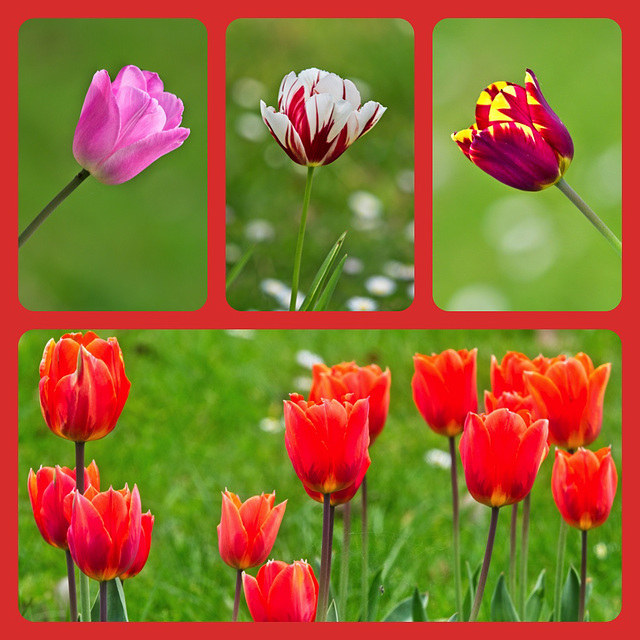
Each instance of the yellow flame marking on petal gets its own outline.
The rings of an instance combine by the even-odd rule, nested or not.
[[[454,132],[451,136],[452,140],[459,142],[471,141],[473,135],[471,129],[466,129],[458,132]]]
[[[502,88],[501,93],[507,93],[515,97],[516,95],[516,87],[513,85],[508,85],[503,90]]]
[[[491,95],[485,90],[483,90],[478,99],[477,104],[480,105],[490,105],[492,101]]]
[[[510,107],[508,102],[503,93],[499,93],[494,99],[491,105],[489,115],[489,121],[502,120],[506,120],[511,121],[514,119],[502,113],[501,109],[509,109]]]

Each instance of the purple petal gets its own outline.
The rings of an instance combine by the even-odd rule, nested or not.
[[[165,113],[156,100],[152,98],[144,91],[128,86],[122,86],[117,97],[117,102],[120,113],[121,131],[118,139],[113,148],[114,152],[148,136],[164,129],[166,120]]]

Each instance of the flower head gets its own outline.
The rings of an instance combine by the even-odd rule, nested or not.
[[[549,419],[549,443],[569,449],[590,445],[596,439],[601,430],[604,398],[606,388],[610,374],[611,364],[607,363],[595,368],[589,356],[579,352],[576,356],[556,361],[543,374],[531,371],[524,374],[527,387],[532,398],[535,416]]]
[[[88,492],[86,496],[74,493],[70,525],[68,532],[69,550],[74,561],[83,573],[98,581],[106,581],[120,576],[130,569],[136,559],[142,536],[140,496],[136,485],[131,492],[126,485],[124,489],[116,491],[112,488],[105,492],[100,493],[96,491]]]
[[[319,495],[332,494],[351,488],[355,495],[354,483],[361,482],[370,463],[368,451],[369,440],[368,423],[369,399],[354,400],[348,393],[341,401],[325,399],[318,403],[308,402],[299,394],[290,394],[290,400],[284,402],[285,432],[285,445],[295,471],[310,495],[317,500]]]
[[[500,507],[521,501],[530,492],[540,466],[548,452],[548,424],[546,420],[533,421],[529,413],[524,410],[518,413],[502,408],[487,414],[469,413],[459,445],[460,454],[468,490],[476,501],[491,507]]]
[[[532,71],[526,70],[525,87],[502,81],[491,84],[481,93],[476,106],[476,121],[471,127],[452,134],[452,138],[471,161],[494,178],[512,187],[528,191],[541,190],[557,183],[569,167],[574,154],[573,143],[567,129],[545,100],[536,77]]]
[[[471,411],[477,411],[476,362],[477,349],[456,351],[452,349],[447,349],[441,353],[428,355],[416,354],[414,358],[415,371],[412,380],[412,386],[414,402],[430,428],[436,433],[450,437],[457,435],[462,431],[467,414]]]
[[[243,572],[242,577],[245,596],[252,619],[256,622],[315,622],[319,586],[311,566],[304,561],[296,561],[289,565],[281,561],[270,561],[261,567],[255,578]]]
[[[35,473],[31,468],[28,478],[28,492],[36,524],[42,536],[47,543],[59,549],[68,549],[67,533],[70,522],[70,502],[76,486],[76,472],[65,467],[42,467]],[[99,473],[97,464],[93,461],[84,471],[85,494],[89,491],[99,491]]]
[[[352,81],[315,68],[310,68],[301,72],[297,77],[294,71],[284,77],[280,87],[278,101],[278,112],[272,107],[267,107],[264,101],[260,102],[262,117],[274,138],[293,161],[304,166],[326,165],[334,161],[356,140],[370,130],[378,121],[386,109],[377,102],[370,101],[361,106],[360,93]]]
[[[243,503],[237,495],[226,489],[222,496],[222,510],[221,521],[217,528],[220,555],[225,563],[234,568],[241,569],[257,566],[265,562],[273,547],[286,507],[286,501],[275,506],[275,492],[267,495],[253,496]]]
[[[555,503],[564,519],[570,526],[583,530],[587,530],[600,526],[608,518],[616,492],[618,478],[615,464],[611,455],[611,447],[606,447],[594,452],[581,448],[572,454],[557,448],[552,474],[552,491]]]
[[[100,339],[94,332],[87,332],[84,336],[80,333],[65,334],[57,343],[52,339],[46,345],[40,365],[40,378],[39,389],[42,414],[51,431],[61,437],[78,442],[100,439],[112,431],[120,415],[129,393],[130,383],[125,375],[123,356],[116,338]]]
[[[182,101],[174,95],[165,91],[163,83],[157,73],[141,70],[132,64],[121,69],[112,83],[106,70],[96,71],[88,90],[74,135],[73,152],[78,163],[98,180],[106,184],[119,184],[131,179],[160,157],[180,146],[189,135],[190,130],[180,126],[184,107]]]
[[[371,445],[383,429],[387,416],[390,398],[391,372],[387,367],[383,373],[381,368],[375,364],[360,367],[354,362],[343,362],[330,367],[321,363],[314,364],[312,368],[312,385],[309,394],[309,400],[318,403],[324,398],[340,400],[346,393],[352,393],[355,400],[369,397],[369,436]]]

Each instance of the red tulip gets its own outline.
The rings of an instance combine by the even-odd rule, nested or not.
[[[534,416],[549,419],[549,442],[563,448],[572,449],[588,445],[596,439],[601,430],[604,396],[610,373],[611,364],[607,363],[595,368],[589,356],[579,352],[575,357],[553,363],[545,373],[528,372],[524,374],[527,386],[534,404]]]
[[[31,468],[28,478],[28,492],[36,524],[42,536],[47,543],[60,549],[68,550],[67,533],[70,521],[70,511],[64,508],[76,486],[76,471],[65,467],[41,467],[35,474]],[[99,492],[99,473],[97,464],[93,461],[84,471],[86,492],[91,487]]]
[[[261,567],[255,578],[245,573],[242,574],[245,597],[252,619],[256,622],[311,622],[315,621],[319,587],[311,566],[302,560],[289,565],[281,561],[271,561]]]
[[[471,411],[477,411],[476,366],[477,349],[456,351],[451,348],[439,354],[426,355],[416,354],[414,358],[415,373],[412,379],[413,398],[417,407],[430,428],[438,434],[452,437],[462,432],[467,414]]]
[[[530,492],[539,468],[549,449],[547,444],[548,424],[544,419],[532,421],[530,414],[525,411],[518,413],[502,408],[488,414],[469,413],[459,445],[460,453],[468,490],[476,501],[491,507],[500,507],[521,501]]]
[[[69,550],[75,563],[83,573],[98,581],[108,581],[125,573],[134,564],[142,537],[140,496],[136,485],[131,492],[126,485],[124,489],[116,491],[112,488],[105,492],[100,493],[94,492],[88,498],[75,492],[73,501],[71,521],[68,533]]]
[[[557,448],[552,475],[552,491],[555,503],[565,521],[571,526],[584,531],[600,526],[608,518],[616,492],[618,478],[615,464],[611,456],[611,447],[606,447],[594,452],[581,448],[572,454]]]
[[[361,478],[369,465],[368,448],[369,443],[368,422],[369,399],[353,400],[351,394],[347,394],[342,401],[323,399],[320,403],[308,402],[299,394],[290,394],[291,400],[284,402],[285,431],[285,445],[295,471],[306,489],[323,494],[332,494],[348,488]]]
[[[46,345],[40,367],[40,400],[43,416],[50,429],[58,436],[78,442],[100,439],[112,431],[120,415],[129,393],[130,383],[125,375],[122,353],[116,338],[100,339],[94,332],[87,332],[83,337],[81,333],[64,334],[57,344],[52,338]]]
[[[539,355],[532,360],[522,353],[509,350],[503,358],[500,365],[494,355],[491,356],[491,367],[490,371],[491,383],[491,391],[485,391],[485,411],[488,413],[498,408],[507,408],[513,411],[527,410],[532,412],[534,408],[533,401],[527,388],[524,377],[525,372],[532,371],[544,374],[552,363],[560,360],[564,360],[566,356],[558,356],[554,358],[549,358]]]
[[[141,537],[137,553],[133,563],[128,570],[119,576],[121,581],[136,576],[144,567],[147,561],[149,555],[154,521],[154,517],[149,509],[149,511],[141,515]]]
[[[370,445],[373,443],[384,427],[388,412],[390,397],[391,373],[387,367],[384,372],[375,364],[360,367],[354,362],[345,362],[329,367],[323,364],[314,364],[312,370],[313,379],[309,397],[310,402],[320,403],[323,398],[340,400],[346,393],[352,393],[355,400],[369,397],[369,429]]]
[[[243,503],[237,495],[226,490],[222,495],[222,510],[221,521],[217,528],[220,555],[225,563],[236,569],[244,569],[257,566],[265,562],[273,547],[286,507],[286,500],[274,507],[275,499],[275,492],[267,495],[253,496]]]

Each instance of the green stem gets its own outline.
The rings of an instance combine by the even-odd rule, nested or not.
[[[340,570],[340,584],[339,609],[340,619],[346,620],[347,597],[349,573],[349,558],[351,530],[351,502],[346,502],[343,508],[343,539]]]
[[[362,621],[367,622],[369,614],[368,607],[368,537],[367,484],[367,479],[365,474],[360,488],[362,505],[362,527],[361,531],[362,539],[362,560],[361,587],[362,609]]]
[[[578,622],[583,622],[584,620],[586,595],[587,569],[587,530],[583,530],[581,533],[582,550],[581,548],[581,573],[579,599]]]
[[[517,536],[518,503],[514,503],[512,507],[510,527],[510,552],[509,575],[509,590],[515,600],[516,594],[516,578]]]
[[[488,574],[496,531],[499,512],[499,507],[492,507],[491,519],[490,524],[485,554],[474,600],[469,620],[471,622],[476,621],[480,608]]]
[[[76,592],[75,569],[75,565],[68,549],[65,551],[66,559],[69,597],[70,617],[70,622],[78,622],[77,594]]]
[[[91,610],[90,593],[89,578],[81,570],[79,573],[79,582],[80,612],[82,621],[87,622],[91,622]],[[75,449],[76,489],[80,494],[84,494],[85,489],[84,482],[84,474],[85,442],[75,442]]]
[[[567,525],[563,518],[560,519],[560,527],[558,539],[555,582],[554,589],[554,621],[558,622],[561,621],[562,580],[564,559],[566,541]]]
[[[318,605],[316,620],[319,622],[325,622],[326,620],[329,602],[330,572],[331,568],[332,540],[332,522],[335,507],[331,506],[330,502],[331,494],[324,494],[323,507],[323,518],[322,541],[319,590]]]
[[[620,257],[622,254],[622,243],[597,215],[581,198],[569,185],[562,177],[556,184],[559,189],[585,216],[596,228],[609,243]]]
[[[37,229],[60,204],[91,174],[83,168],[45,207],[32,221],[19,236],[18,244],[19,249]]]
[[[107,581],[101,581],[99,584],[100,611],[99,618],[100,622],[108,622],[107,615]]]
[[[525,498],[523,502],[522,522],[521,543],[521,551],[519,600],[521,620],[525,620],[526,595],[528,576],[528,543],[530,515],[530,492]]]
[[[301,218],[294,261],[294,267],[292,280],[290,306],[289,311],[295,311],[296,309],[302,253],[303,248],[306,225],[307,214],[309,205],[313,178],[314,166],[308,167]]]
[[[458,614],[458,620],[462,620],[462,610],[463,604],[461,571],[460,558],[460,542],[459,519],[459,496],[457,476],[457,462],[455,442],[455,437],[449,436],[449,445],[451,461],[452,512],[453,540],[454,570],[454,575],[456,602],[456,607]]]
[[[240,595],[242,587],[242,570],[237,568],[236,577],[236,581],[234,603],[233,608],[232,621],[237,623],[238,616],[240,599]]]

